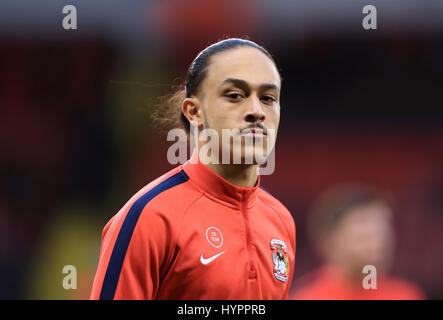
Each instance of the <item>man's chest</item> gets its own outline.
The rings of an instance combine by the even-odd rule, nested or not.
[[[255,298],[259,299],[264,297],[280,299],[289,284],[289,275],[293,267],[294,257],[287,231],[280,218],[271,208],[258,204],[251,208],[232,208],[212,206],[203,203],[186,213],[181,224],[174,261],[166,277],[164,282],[173,282],[179,280],[182,287],[191,290],[200,290],[202,294],[217,291],[216,297],[225,298]]]

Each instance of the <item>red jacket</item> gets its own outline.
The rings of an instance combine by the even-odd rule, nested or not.
[[[200,161],[196,164],[190,163],[198,159],[194,153],[192,161],[176,168],[144,187],[108,222],[103,231],[100,259],[91,294],[91,299],[287,299],[293,274],[295,255],[295,224],[289,211],[277,200],[259,187],[260,177],[255,187],[237,187],[216,174]]]
[[[365,274],[362,273],[361,280],[353,282],[346,278],[340,270],[328,265],[325,265],[302,277],[298,282],[306,284],[296,287],[290,296],[290,299],[297,300],[418,300],[425,299],[425,294],[418,286],[408,280],[402,279],[385,274],[377,275],[377,289],[364,289],[362,283]]]

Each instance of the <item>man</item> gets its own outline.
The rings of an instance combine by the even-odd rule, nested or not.
[[[108,222],[103,231],[100,259],[90,299],[287,299],[293,273],[295,254],[295,224],[289,211],[276,199],[260,188],[259,164],[261,160],[256,154],[269,155],[275,141],[280,117],[280,95],[281,79],[274,61],[265,49],[251,41],[238,39],[228,39],[212,45],[201,52],[190,66],[184,91],[177,94],[180,107],[173,110],[189,133],[192,123],[199,132],[210,129],[217,133],[220,150],[213,150],[203,158],[211,160],[202,162],[203,153],[196,151],[188,162],[176,168],[144,187]],[[241,137],[240,152],[241,163],[233,163],[236,143],[234,139]],[[225,148],[229,148],[229,163],[224,164],[221,158]],[[245,143],[247,136],[256,142],[271,137],[270,142],[249,144]],[[233,134],[229,140],[222,140],[222,131],[229,129]],[[246,160],[251,157],[255,160],[249,164]],[[199,150],[203,148],[203,142],[199,142]]]
[[[298,279],[294,291],[291,295],[291,299],[310,300],[346,300],[375,299],[379,300],[392,299],[423,299],[424,295],[421,289],[409,281],[388,275],[387,271],[392,262],[394,242],[394,233],[391,220],[392,213],[387,201],[373,191],[364,187],[354,186],[349,185],[335,188],[325,194],[318,202],[309,218],[309,228],[316,247],[325,261],[324,266]]]

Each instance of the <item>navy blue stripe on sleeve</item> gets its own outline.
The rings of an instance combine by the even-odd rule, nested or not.
[[[140,215],[147,203],[162,192],[187,181],[189,178],[183,170],[162,182],[138,199],[131,207],[123,223],[114,246],[101,289],[100,300],[112,300],[114,297],[124,260],[133,232]]]

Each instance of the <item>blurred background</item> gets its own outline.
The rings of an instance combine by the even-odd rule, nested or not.
[[[174,83],[184,79],[188,67],[197,53],[210,44],[225,37],[248,37],[267,48],[274,56],[282,73],[281,123],[276,149],[276,170],[273,175],[263,177],[262,182],[293,214],[297,227],[297,248],[294,281],[322,263],[309,240],[306,226],[307,216],[316,200],[326,189],[344,182],[360,183],[389,193],[393,202],[396,247],[392,274],[412,281],[421,286],[429,299],[443,299],[443,98],[443,0],[373,0],[369,2],[356,0],[271,0],[187,0],[104,0],[52,1],[1,0],[0,9],[0,299],[88,299],[98,261],[102,228],[136,191],[171,168],[166,159],[167,149],[171,144],[163,133],[154,128],[150,116],[158,96],[168,93]],[[377,30],[364,30],[362,9],[367,3],[377,7]],[[64,265],[77,266],[77,290],[65,290],[62,286]],[[77,10],[77,30],[63,30],[64,5],[74,5]]]

